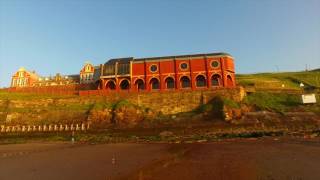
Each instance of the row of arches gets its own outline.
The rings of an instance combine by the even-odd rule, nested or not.
[[[196,88],[203,88],[207,87],[207,80],[205,76],[203,75],[200,75],[196,76],[195,81]],[[179,81],[180,88],[184,89],[191,88],[191,79],[187,76],[182,76]],[[222,80],[220,75],[216,74],[212,76],[211,75],[210,82],[212,83],[210,83],[212,87],[218,87],[222,85]],[[174,78],[172,77],[168,77],[164,79],[165,85],[164,89],[175,89],[176,87],[176,83]],[[151,90],[159,90],[160,88],[160,81],[159,79],[154,77],[149,80],[148,84]],[[143,79],[137,79],[133,84],[137,90],[145,90],[147,85]],[[131,84],[129,80],[128,79],[124,79],[120,81],[119,88],[122,90],[126,90],[130,89]],[[110,80],[106,82],[105,88],[111,90],[115,90],[116,88],[116,84],[115,80]],[[232,79],[230,75],[228,75],[227,78],[227,83],[229,84],[233,84]]]

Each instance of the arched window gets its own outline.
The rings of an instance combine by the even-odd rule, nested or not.
[[[126,80],[122,80],[120,84],[120,88],[123,90],[125,90],[129,89],[130,85],[129,80],[125,79]]]
[[[135,85],[138,90],[138,91],[143,90],[145,89],[145,85],[143,80],[142,79],[138,79],[137,81],[136,79]]]
[[[233,81],[231,76],[229,75],[227,75],[227,85],[228,87],[232,87],[233,85]]]
[[[150,81],[151,89],[154,90],[160,89],[160,84],[158,79],[156,78],[152,78]]]
[[[190,80],[187,76],[183,76],[180,80],[181,86],[183,88],[190,88],[191,86]]]
[[[175,88],[174,79],[172,77],[168,77],[168,79],[167,77],[165,81],[166,85],[166,88],[169,89],[174,89]]]
[[[112,90],[116,89],[116,85],[114,81],[112,80],[108,81],[108,83],[106,85],[106,89],[108,89]]]
[[[216,74],[212,76],[211,79],[211,86],[220,86],[221,80],[221,79],[220,75]]]
[[[206,78],[202,75],[198,75],[196,78],[196,86],[199,87],[206,87]]]

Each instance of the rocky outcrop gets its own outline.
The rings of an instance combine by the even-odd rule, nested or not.
[[[96,127],[99,128],[104,128],[109,126],[126,127],[133,127],[142,122],[148,115],[148,113],[146,113],[146,109],[143,108],[133,104],[126,100],[122,100],[120,101],[119,101],[114,104],[105,106],[102,108],[92,108],[90,112],[89,111],[88,121]]]
[[[114,111],[113,122],[120,127],[133,127],[137,125],[142,122],[145,118],[143,110],[141,108],[134,106],[124,106],[114,109]]]
[[[112,117],[113,119],[112,109],[104,108],[106,109],[98,110],[91,110],[88,116],[88,120],[95,128],[100,127],[106,127],[112,125]]]

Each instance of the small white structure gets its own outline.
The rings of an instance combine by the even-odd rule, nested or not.
[[[304,88],[304,84],[301,82],[299,86],[302,88],[303,86]]]
[[[312,104],[316,103],[316,98],[315,94],[303,94],[302,96],[302,100],[303,104]]]

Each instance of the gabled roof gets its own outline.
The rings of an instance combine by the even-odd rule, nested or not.
[[[19,71],[16,71],[13,75],[13,76],[17,75],[18,72],[25,72],[29,74],[30,76],[35,77],[39,77],[39,75],[34,71],[29,71],[24,68],[25,67],[21,67],[17,70]]]

